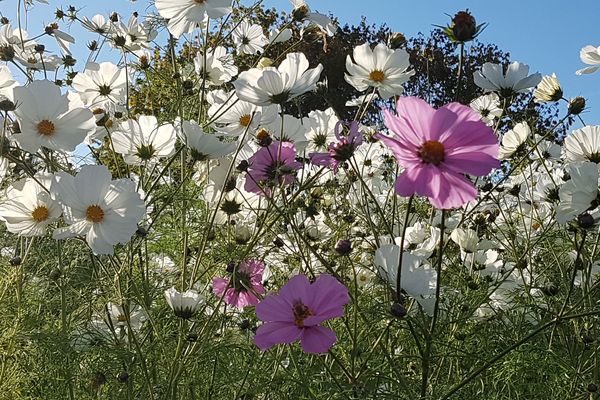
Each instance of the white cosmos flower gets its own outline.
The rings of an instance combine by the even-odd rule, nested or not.
[[[317,82],[322,71],[323,67],[320,63],[316,68],[308,69],[309,63],[306,57],[303,53],[289,53],[284,61],[282,61],[278,68],[270,67],[266,67],[262,69],[253,68],[240,74],[237,80],[233,82],[238,98],[256,105],[265,106],[272,104],[282,104],[306,92],[315,90]]]
[[[578,75],[595,73],[600,67],[600,46],[596,47],[591,45],[587,45],[580,50],[580,58],[583,63],[593,66],[581,69],[575,72]]]
[[[222,158],[228,154],[232,153],[236,147],[236,143],[227,143],[220,140],[218,136],[204,133],[201,127],[194,121],[183,121],[182,126],[182,132],[186,143],[192,150],[192,155],[194,159],[202,161],[210,159],[217,159]]]
[[[83,102],[87,105],[93,105],[100,106],[112,102],[117,103],[125,101],[127,80],[126,70],[110,62],[104,62],[99,64],[91,62],[88,62],[84,71],[77,74],[73,79],[72,86],[79,94]]]
[[[0,65],[0,101],[3,97],[12,100],[13,98],[13,88],[19,85],[17,83],[13,78],[11,72],[8,67],[4,65]]]
[[[551,75],[545,75],[537,86],[533,93],[536,102],[540,103],[545,102],[554,102],[559,100],[563,97],[563,92],[555,73]]]
[[[295,20],[301,21],[306,20],[310,22],[309,26],[314,25],[329,36],[333,36],[337,31],[338,27],[334,21],[333,21],[327,16],[323,14],[315,12],[311,12],[307,3],[303,0],[291,0],[293,7],[292,14]]]
[[[504,160],[510,158],[527,139],[531,135],[531,131],[529,125],[525,122],[520,122],[514,126],[511,130],[507,131],[503,136],[499,153],[499,159]]]
[[[171,124],[167,124],[159,125],[155,116],[138,116],[138,120],[130,119],[120,123],[112,134],[111,138],[113,142],[115,151],[123,155],[125,162],[132,165],[141,165],[152,160],[168,157],[175,153],[176,131],[175,127]]]
[[[474,81],[476,85],[487,91],[493,91],[497,92],[501,95],[508,97],[514,93],[522,93],[535,86],[540,82],[542,78],[541,74],[537,73],[529,75],[529,66],[518,62],[514,62],[509,65],[505,73],[503,73],[503,65],[486,62],[482,67],[481,71],[474,72]]]
[[[164,292],[165,298],[168,304],[175,314],[177,316],[184,319],[190,319],[196,312],[200,305],[204,304],[204,299],[197,291],[190,289],[182,293],[172,287]]]
[[[86,241],[95,254],[113,254],[113,246],[119,243],[127,243],[138,228],[137,224],[141,221],[146,211],[144,203],[136,190],[135,183],[130,179],[111,180],[111,175],[107,167],[96,165],[88,165],[83,167],[74,177],[62,171],[56,174],[50,190],[53,196],[63,204],[63,218],[69,226],[56,229],[53,234],[54,239],[62,239],[77,236],[86,236]]]
[[[191,32],[199,25],[205,25],[207,17],[212,19],[219,18],[231,12],[231,0],[156,0],[155,5],[159,13],[163,18],[168,19],[168,23],[167,27],[169,31],[175,38],[179,38],[182,34]]]
[[[195,72],[202,78],[205,78],[209,85],[220,85],[230,81],[238,72],[238,70],[234,63],[233,57],[229,54],[227,54],[226,48],[221,46],[217,46],[205,57],[203,53],[199,51],[194,59]]]
[[[567,160],[571,162],[582,161],[590,161],[596,163],[600,163],[600,126],[588,126],[575,130],[565,138],[564,144]]]
[[[269,31],[268,40],[269,44],[273,44],[277,43],[284,42],[292,38],[293,35],[291,30],[287,28],[281,31],[275,28]]]
[[[307,124],[308,128],[306,135],[308,142],[307,151],[326,151],[329,144],[336,141],[335,130],[339,119],[332,108],[329,108],[324,111],[316,110],[309,112]]]
[[[60,88],[48,80],[34,81],[27,86],[14,88],[14,100],[18,107],[14,112],[19,122],[21,133],[13,136],[20,147],[29,152],[35,153],[42,147],[59,151],[72,151],[85,139],[86,135],[96,130],[95,117],[88,109],[71,106],[67,94],[61,94]]]
[[[41,236],[45,234],[48,225],[58,219],[61,214],[61,207],[59,203],[51,198],[50,194],[47,190],[50,186],[53,176],[49,174],[38,173],[34,179],[30,177],[22,179],[12,184],[7,188],[5,199],[0,205],[0,217],[6,224],[9,232],[24,236]]]
[[[45,71],[49,74],[50,72],[58,69],[63,63],[62,59],[56,55],[46,52],[41,54],[32,47],[27,47],[23,50],[20,46],[15,46],[15,58],[21,65],[30,70],[39,71]]]
[[[267,124],[273,121],[277,116],[277,106],[260,107],[248,102],[244,101],[238,99],[234,91],[228,100],[211,105],[208,112],[211,119],[214,119],[214,128],[219,132],[230,136],[237,137],[247,132],[251,134],[255,132],[261,124]]]
[[[424,263],[422,266],[422,259],[405,251],[402,257],[401,280],[401,288],[405,291],[418,302],[427,314],[432,315],[435,301],[435,294],[437,282],[437,271]],[[383,245],[376,250],[374,262],[378,269],[381,276],[388,281],[395,291],[398,269],[398,263],[400,251],[400,247],[396,245]]]
[[[298,153],[302,153],[306,148],[308,141],[306,136],[307,126],[302,122],[306,119],[300,119],[284,113],[283,118],[276,118],[270,123],[262,125],[260,130],[257,133],[257,138],[267,133],[273,140],[285,141],[294,143]]]
[[[500,101],[499,96],[495,93],[489,93],[479,97],[470,102],[470,107],[473,109],[481,116],[482,121],[486,123],[488,126],[492,126],[494,124],[494,120],[502,115],[502,109],[498,106],[500,106]]]
[[[131,302],[127,307],[127,313],[125,309],[125,305],[109,302],[107,306],[112,325],[116,329],[121,329],[126,330],[129,325],[134,330],[139,330],[144,322],[148,319],[148,313],[140,306]]]
[[[107,22],[105,18],[102,14],[97,14],[90,20],[84,16],[81,22],[82,26],[89,31],[101,34],[105,34],[109,32],[112,26],[108,20]]]
[[[372,51],[369,44],[365,44],[355,47],[353,51],[353,59],[348,55],[346,59],[346,68],[348,72],[345,76],[346,81],[360,91],[366,90],[370,87],[377,88],[380,96],[385,99],[389,98],[394,95],[402,94],[404,90],[403,85],[416,72],[407,70],[410,66],[408,53],[403,49],[391,50],[386,45],[380,42]]]
[[[565,224],[587,210],[596,199],[598,194],[598,169],[597,165],[591,162],[580,162],[571,164],[568,169],[571,179],[562,185],[559,190],[559,195],[560,201],[556,211],[556,219],[558,223]]]
[[[264,46],[268,45],[268,41],[264,34],[261,26],[257,24],[250,24],[248,21],[244,20],[232,31],[232,39],[237,49],[238,53],[245,54],[250,54],[254,55],[258,53],[262,53],[264,50]]]

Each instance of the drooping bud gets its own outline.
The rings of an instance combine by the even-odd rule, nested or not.
[[[585,98],[579,96],[574,98],[569,102],[568,113],[572,115],[578,115],[584,110],[586,106],[586,102]]]

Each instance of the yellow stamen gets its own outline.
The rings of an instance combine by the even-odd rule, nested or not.
[[[374,81],[375,82],[380,83],[385,79],[385,75],[383,71],[379,70],[373,70],[369,75],[370,80]]]
[[[37,129],[39,134],[45,136],[51,136],[54,134],[55,130],[55,126],[53,122],[48,120],[41,120],[37,125]]]
[[[86,216],[87,220],[96,223],[103,221],[105,215],[104,211],[100,206],[96,205],[90,205],[86,210]]]
[[[42,205],[40,205],[33,210],[31,214],[32,218],[37,222],[42,222],[49,218],[49,212],[48,208]]]

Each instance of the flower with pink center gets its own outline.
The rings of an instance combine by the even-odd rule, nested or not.
[[[404,167],[404,172],[398,176],[395,185],[397,195],[408,196],[415,194],[427,197],[433,206],[439,209],[458,208],[477,197],[477,189],[465,175],[484,176],[499,166],[498,156],[499,146],[497,139],[491,128],[482,122],[478,114],[469,107],[456,103],[450,103],[436,110],[424,101],[415,97],[407,97],[398,99],[396,116],[388,110],[384,111],[386,127],[395,135],[391,137],[380,134],[373,135],[391,149],[395,156],[399,165]]]
[[[311,284],[307,277],[303,275],[297,275],[293,277],[283,286],[278,294],[271,294],[261,301],[256,307],[256,314],[264,323],[258,328],[254,340],[256,344],[261,350],[265,350],[277,344],[284,343],[288,344],[300,340],[303,350],[308,353],[323,353],[328,351],[337,339],[335,332],[328,328],[319,325],[328,319],[344,316],[344,305],[349,302],[349,296],[347,288],[331,275],[322,274]]]
[[[336,123],[335,134],[338,141],[330,143],[327,148],[328,152],[326,153],[313,153],[309,154],[309,158],[314,165],[325,166],[330,166],[336,174],[341,164],[351,159],[357,147],[361,145],[363,141],[363,137],[358,128],[358,124],[355,120],[348,124],[340,122]],[[348,132],[346,136],[342,135],[344,125],[348,128]]]
[[[294,180],[295,172],[303,166],[300,162],[295,161],[296,153],[296,149],[293,143],[287,142],[274,141],[270,145],[260,148],[248,161],[249,168],[247,172],[244,190],[255,193],[260,195],[271,196],[273,189],[280,186],[291,184]]]
[[[234,266],[231,276],[227,278],[221,277],[215,277],[213,280],[213,293],[222,298],[225,303],[241,309],[247,306],[253,306],[259,303],[257,295],[261,295],[266,292],[262,284],[262,278],[265,267],[264,263],[260,261],[251,259],[243,261],[236,267]]]

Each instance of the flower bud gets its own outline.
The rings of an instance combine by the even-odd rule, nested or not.
[[[586,106],[586,102],[585,98],[579,96],[574,98],[569,102],[568,111],[568,113],[572,115],[577,115],[581,113],[585,108]]]
[[[404,46],[407,42],[406,38],[402,33],[398,32],[393,32],[389,39],[389,47],[394,50]]]
[[[262,57],[257,64],[257,68],[262,69],[269,67],[273,65],[273,60],[269,58],[265,57]]]
[[[352,250],[352,248],[350,240],[345,239],[341,239],[336,243],[335,247],[335,251],[340,255],[345,255],[349,254]]]
[[[390,312],[394,317],[401,318],[405,317],[407,315],[407,311],[405,307],[401,304],[397,302],[393,303],[390,309]]]

